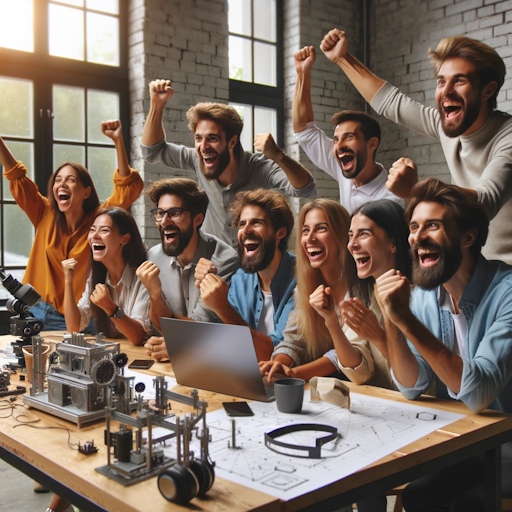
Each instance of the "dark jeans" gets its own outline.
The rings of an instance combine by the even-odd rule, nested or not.
[[[60,313],[50,304],[40,300],[37,304],[30,309],[30,312],[34,317],[43,321],[44,325],[43,331],[58,331],[56,330],[67,331],[64,315]],[[94,334],[96,331],[96,327],[92,316],[89,325],[82,331],[88,334]]]
[[[483,487],[484,469],[483,456],[467,460],[438,472],[431,474],[410,483],[404,490],[402,496],[403,506],[407,512],[478,512],[484,510],[484,491]],[[512,496],[512,445],[508,443],[502,446],[502,495],[507,498]]]

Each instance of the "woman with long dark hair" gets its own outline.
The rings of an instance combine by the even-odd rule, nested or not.
[[[67,328],[70,332],[82,330],[93,315],[96,325],[97,331],[102,332],[108,337],[124,336],[136,345],[141,344],[150,332],[149,308],[150,304],[149,294],[136,275],[135,271],[146,259],[146,250],[133,216],[127,211],[118,207],[102,209],[94,220],[89,232],[88,240],[91,250],[91,271],[82,297],[77,305],[74,299],[73,290],[74,270],[77,265],[76,259],[69,259],[62,262],[65,276],[65,315]]]
[[[299,223],[298,241],[302,249],[297,254],[297,295],[292,319],[284,332],[285,338],[276,348],[272,356],[273,361],[261,364],[261,371],[271,379],[276,372],[309,380],[314,376],[325,376],[340,371],[357,384],[366,383],[388,388],[394,388],[390,374],[381,312],[373,295],[373,282],[390,268],[398,268],[405,276],[410,276],[411,264],[407,239],[408,231],[401,207],[392,201],[382,200],[366,204],[354,212],[348,230],[348,215],[342,206],[332,201],[322,199],[306,204],[301,212]],[[341,222],[337,218],[346,220]]]
[[[47,198],[39,192],[37,186],[27,175],[27,168],[14,157],[0,136],[0,162],[4,168],[4,175],[9,181],[10,190],[18,205],[25,211],[36,230],[33,244],[23,282],[32,284],[41,295],[42,300],[30,311],[37,317],[42,319],[45,324],[45,330],[62,330],[66,328],[64,317],[64,277],[61,261],[72,258],[79,263],[75,272],[73,294],[77,302],[83,293],[87,276],[87,263],[89,256],[87,240],[89,229],[101,205],[89,172],[80,164],[73,162],[66,162],[59,166],[49,179]],[[129,167],[123,140],[120,120],[102,122],[101,131],[114,141],[117,155],[118,167],[114,174],[114,191],[101,207],[120,206],[127,208],[138,198],[143,189],[143,182],[138,173]]]

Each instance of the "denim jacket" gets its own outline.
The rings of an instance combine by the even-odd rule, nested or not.
[[[296,280],[294,276],[296,256],[284,250],[278,269],[270,286],[274,308],[274,331],[269,335],[275,348],[283,338],[283,331],[286,325],[289,314],[294,306],[293,294],[296,284]],[[229,302],[251,328],[256,329],[259,323],[263,304],[263,295],[257,273],[246,273],[240,268],[232,278],[228,296]]]
[[[468,329],[465,344],[465,356],[461,356],[463,363],[463,370],[460,391],[455,393],[448,389],[449,397],[463,401],[472,411],[478,412],[488,407],[495,410],[512,413],[512,383],[509,379],[512,375],[512,267],[500,261],[487,261],[484,257],[480,256],[472,276],[458,305],[467,320]],[[453,320],[449,311],[442,309],[445,291],[443,286],[430,291],[417,288],[413,290],[411,309],[414,315],[449,349],[453,350],[455,340]],[[413,400],[428,389],[434,377],[432,369],[409,341],[409,345],[419,364],[419,375],[416,384],[411,388],[400,385],[393,376],[398,388],[406,398]]]

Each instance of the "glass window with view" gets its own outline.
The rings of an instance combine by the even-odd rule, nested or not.
[[[49,0],[48,5],[48,47],[49,55],[93,63],[114,66],[119,66],[120,60],[119,27],[119,0],[67,0],[53,1]],[[0,19],[9,21],[3,24],[0,33],[0,46],[6,48],[28,52],[34,52],[34,0],[0,0]]]

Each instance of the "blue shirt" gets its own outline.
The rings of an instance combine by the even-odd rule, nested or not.
[[[459,393],[455,393],[448,389],[449,397],[463,401],[472,411],[478,412],[488,407],[495,410],[512,413],[512,383],[510,379],[512,375],[512,267],[500,261],[487,261],[484,257],[480,256],[472,276],[458,305],[461,312],[466,317],[468,328],[465,343],[465,356],[461,356],[463,363],[462,379]],[[442,286],[437,289],[428,291],[417,288],[413,291],[411,309],[414,315],[449,349],[453,350],[455,341],[453,320],[449,311],[442,309],[445,291]],[[393,376],[398,387],[405,397],[413,400],[428,389],[434,377],[432,369],[409,341],[408,343],[419,364],[419,375],[416,384],[411,389],[400,385]]]
[[[289,314],[294,307],[293,294],[296,284],[296,280],[294,276],[296,257],[291,253],[284,251],[277,271],[270,285],[274,309],[274,331],[269,335],[275,348],[283,338],[283,331],[286,325]],[[257,272],[253,273],[246,273],[240,268],[232,278],[228,296],[228,300],[232,306],[252,329],[257,329],[262,311],[263,301],[263,296]]]

